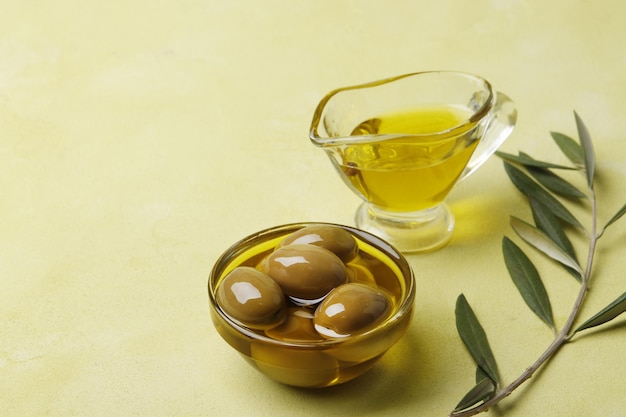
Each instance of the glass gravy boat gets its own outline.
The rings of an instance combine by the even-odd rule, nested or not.
[[[324,97],[315,110],[310,130],[310,141],[326,152],[342,179],[364,202],[357,210],[355,218],[356,226],[387,240],[403,252],[422,252],[440,248],[450,240],[454,226],[454,217],[444,200],[455,184],[469,176],[488,159],[512,132],[517,118],[516,105],[505,95],[495,91],[488,81],[472,74],[448,71],[431,71],[407,74],[359,85],[335,89]]]

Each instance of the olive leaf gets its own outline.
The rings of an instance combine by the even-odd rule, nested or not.
[[[587,197],[585,194],[570,183],[559,176],[544,168],[531,167],[527,167],[528,172],[541,184],[546,188],[554,193],[565,197],[578,199]]]
[[[618,220],[625,214],[626,214],[626,204],[623,205],[620,210],[618,210],[614,216],[608,221],[604,227],[605,229],[612,224]]]
[[[469,390],[456,406],[453,412],[457,412],[468,408],[482,401],[489,399],[495,395],[496,388],[492,380],[488,377],[484,377],[479,381],[476,384],[470,391]]]
[[[496,151],[495,154],[504,160],[510,162],[520,164],[526,167],[549,168],[569,170],[575,170],[576,168],[569,166],[556,164],[548,162],[537,160],[524,154],[516,155],[507,153],[500,151]]]
[[[499,384],[499,374],[496,362],[492,352],[485,332],[468,302],[465,296],[462,293],[457,299],[455,312],[456,324],[457,330],[466,347],[476,363],[487,376],[497,387]]]
[[[559,218],[576,227],[583,229],[581,224],[562,203],[561,203],[547,191],[539,185],[521,170],[504,160],[504,167],[509,177],[513,183],[519,190],[530,198],[534,198],[543,204]]]
[[[579,326],[574,332],[575,333],[579,331],[587,329],[603,324],[612,320],[618,316],[626,311],[626,292],[625,292],[611,303],[599,312]]]
[[[536,315],[550,327],[556,333],[556,328],[554,323],[551,305],[549,297],[537,270],[530,260],[520,248],[515,243],[505,236],[502,243],[502,248],[506,266],[512,279],[526,303]]]
[[[488,376],[480,366],[478,366],[476,367],[475,378],[475,382],[478,383],[483,379],[486,378],[488,378]]]
[[[593,189],[593,184],[595,165],[595,155],[591,138],[586,126],[583,121],[575,111],[574,113],[576,121],[577,129],[583,152],[584,160],[585,172],[589,189]]]
[[[584,158],[583,151],[581,147],[575,140],[568,136],[564,134],[556,132],[550,132],[553,139],[562,152],[572,163],[578,167],[584,167]]]
[[[545,188],[554,193],[565,197],[578,199],[579,198],[584,198],[587,196],[573,185],[561,177],[555,174],[547,168],[538,166],[526,165],[526,169],[536,181],[543,185]],[[527,154],[522,152],[518,153],[522,157],[534,160],[534,158]]]
[[[570,240],[564,231],[557,217],[544,205],[534,198],[530,198],[530,204],[533,218],[535,225],[554,241],[558,245],[573,259],[577,261],[577,256]]]
[[[568,237],[565,233],[558,219],[542,204],[531,197],[530,203],[533,219],[537,228],[541,230],[556,244],[560,247],[574,260],[578,263],[577,256],[574,248]],[[580,282],[582,278],[581,274],[575,269],[565,266],[565,269]]]
[[[576,260],[575,260],[542,231],[526,222],[514,216],[511,216],[510,224],[516,233],[526,242],[549,257],[557,261],[566,266],[574,269],[581,274],[583,273],[582,269]]]

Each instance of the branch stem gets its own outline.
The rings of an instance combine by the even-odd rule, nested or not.
[[[591,223],[586,267],[581,282],[581,286],[574,302],[570,313],[565,323],[552,342],[533,364],[527,368],[513,381],[505,387],[501,389],[491,398],[477,406],[469,409],[450,413],[450,417],[469,417],[487,411],[490,407],[494,406],[507,397],[516,389],[529,379],[566,343],[571,339],[575,332],[572,332],[573,325],[580,311],[587,292],[589,288],[589,284],[594,256],[597,242],[601,235],[597,234],[597,206],[595,194],[592,185],[589,189],[589,197],[591,204]]]

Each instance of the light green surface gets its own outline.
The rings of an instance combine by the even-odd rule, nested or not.
[[[584,1],[487,0],[471,1],[144,1],[107,2],[85,1],[41,2],[26,0],[4,4],[0,16],[0,415],[7,416],[445,416],[472,384],[473,364],[455,331],[454,314],[455,297],[464,292],[485,326],[504,378],[508,382],[532,362],[551,340],[551,334],[522,302],[506,272],[499,248],[503,234],[511,235],[508,214],[529,218],[525,203],[507,179],[498,159],[491,160],[448,198],[459,224],[451,245],[435,253],[410,257],[418,282],[415,318],[406,336],[366,377],[328,390],[306,391],[275,385],[256,372],[222,341],[209,320],[205,282],[214,261],[233,241],[265,227],[299,221],[327,221],[350,224],[358,201],[343,185],[324,154],[308,142],[307,131],[316,101],[335,87],[421,70],[452,69],[479,73],[517,102],[519,125],[502,150],[562,159],[547,133],[552,129],[575,136],[574,109],[584,118],[595,141],[602,218],[606,219],[624,203],[626,78],[626,3],[620,0]],[[626,330],[623,319],[610,331],[595,332],[566,346],[541,374],[489,416],[624,416]],[[624,225],[619,223],[604,239],[596,266],[597,278],[582,316],[587,317],[625,291]],[[546,262],[556,321],[561,325],[578,289],[574,280]]]

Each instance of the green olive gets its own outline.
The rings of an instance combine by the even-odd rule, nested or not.
[[[342,261],[346,263],[352,260],[357,255],[358,247],[356,240],[351,233],[341,227],[329,225],[310,225],[290,234],[281,242],[281,246],[285,246],[293,244],[310,244],[326,248],[338,256]]]
[[[317,246],[305,244],[295,244],[281,247],[273,252],[261,262],[260,269],[275,280],[286,295],[299,300],[318,300],[325,296],[334,288],[346,282],[347,278],[346,268],[342,261],[334,254],[328,250]]]
[[[386,318],[391,310],[391,301],[387,293],[380,289],[360,283],[348,283],[335,288],[321,303],[317,308],[314,315],[314,326],[318,333],[327,338],[340,338],[362,333],[374,327]]]
[[[217,302],[226,314],[232,318],[253,329],[267,329],[281,324],[286,317],[287,305],[285,297],[279,285],[269,276],[251,267],[237,267],[228,274],[219,285],[216,296]]]

